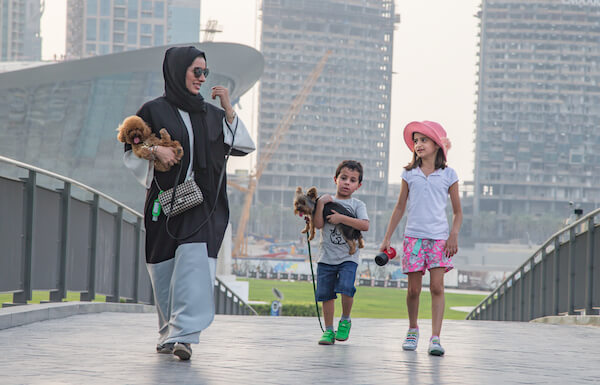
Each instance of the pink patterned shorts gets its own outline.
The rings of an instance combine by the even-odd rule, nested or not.
[[[451,258],[446,255],[444,248],[446,240],[419,239],[405,236],[403,247],[402,269],[404,274],[421,271],[425,275],[425,271],[434,268],[444,267],[446,273],[454,268]]]

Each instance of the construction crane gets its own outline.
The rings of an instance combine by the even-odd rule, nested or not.
[[[215,34],[223,31],[221,26],[219,24],[218,26],[218,21],[214,19],[209,19],[208,21],[207,19],[206,27],[200,30],[204,32],[204,37],[203,41],[208,42],[212,42],[214,38]]]
[[[249,180],[244,203],[238,225],[232,253],[232,257],[239,257],[242,253],[242,248],[247,224],[250,214],[250,210],[254,194],[259,180],[264,170],[269,163],[273,155],[277,150],[287,131],[297,115],[320,75],[331,52],[329,49],[315,67],[308,77],[303,87],[292,103],[270,139],[263,150],[260,158],[257,162],[255,171],[249,175]]]

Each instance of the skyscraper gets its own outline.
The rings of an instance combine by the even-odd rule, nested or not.
[[[258,187],[258,201],[267,204],[274,202],[287,206],[291,204],[296,186],[308,187],[317,186],[321,193],[335,193],[333,178],[336,167],[343,159],[354,159],[362,162],[365,170],[363,184],[355,195],[366,202],[373,224],[376,213],[385,208],[388,174],[393,33],[398,18],[394,12],[394,0],[264,0],[262,4],[262,52],[265,58],[265,71],[261,79],[258,142],[258,159],[291,104],[316,64],[328,50],[332,52],[316,84],[261,177]],[[374,236],[375,230],[368,234]]]
[[[41,49],[40,22],[43,6],[43,0],[2,0],[0,3],[0,61],[37,61],[41,60]]]
[[[162,45],[170,43],[189,43],[198,41],[200,32],[200,0],[68,0],[67,19],[67,35],[66,54],[68,59],[72,59]]]
[[[478,16],[481,20],[481,35],[479,59],[479,84],[477,116],[474,213],[495,212],[498,217],[497,235],[502,236],[504,231],[502,223],[512,215],[542,215],[548,213],[562,216],[567,212],[569,201],[587,211],[600,205],[600,128],[600,0],[492,0],[483,2]]]
[[[168,31],[167,42],[172,44],[187,43],[199,40],[200,28],[200,0],[170,0],[168,4],[169,11],[168,14]]]

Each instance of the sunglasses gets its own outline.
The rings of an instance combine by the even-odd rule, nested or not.
[[[209,69],[207,68],[203,69],[199,67],[196,67],[192,69],[195,77],[199,78],[203,75],[206,77],[208,77],[209,73]]]

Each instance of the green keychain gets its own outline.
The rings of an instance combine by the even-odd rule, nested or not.
[[[161,206],[158,198],[153,202],[152,213],[152,221],[156,222],[157,220],[158,222],[158,217],[160,216],[161,210]],[[162,189],[159,193],[159,194],[162,193]]]

